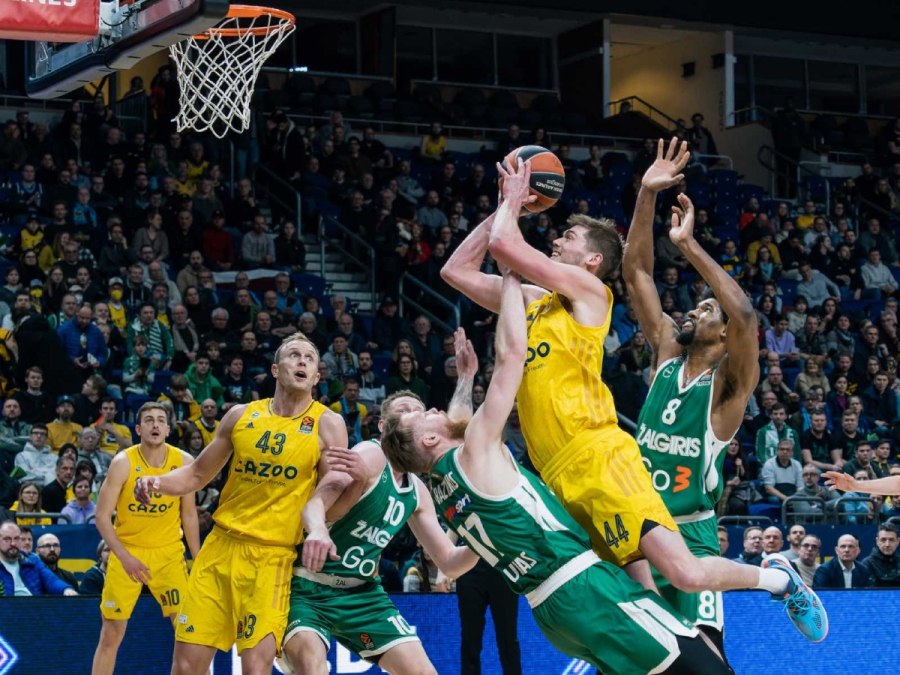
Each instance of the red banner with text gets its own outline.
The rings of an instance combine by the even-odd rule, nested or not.
[[[58,42],[78,42],[90,39],[99,33],[100,0],[0,0],[0,39],[7,39]]]

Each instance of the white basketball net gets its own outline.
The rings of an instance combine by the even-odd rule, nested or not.
[[[264,11],[257,17],[228,17],[215,28],[209,30],[205,39],[190,38],[170,46],[170,55],[176,65],[180,89],[180,110],[175,120],[179,132],[190,129],[200,132],[209,131],[220,139],[230,131],[241,133],[249,128],[251,117],[250,104],[257,78],[264,63],[294,29],[293,22]],[[221,30],[232,30],[231,34],[222,35]]]

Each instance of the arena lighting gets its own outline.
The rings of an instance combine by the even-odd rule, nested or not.
[[[308,72],[308,67],[306,66],[295,66],[297,67],[292,67],[287,70],[292,73],[304,73]]]

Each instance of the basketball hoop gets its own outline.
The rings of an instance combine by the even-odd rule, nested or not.
[[[180,111],[175,119],[178,131],[192,129],[199,132],[209,131],[220,139],[231,130],[240,133],[249,129],[251,116],[250,105],[255,83],[263,65],[295,27],[294,16],[282,10],[254,6],[232,5],[227,16],[220,24],[170,47],[170,55],[176,65],[180,91]]]

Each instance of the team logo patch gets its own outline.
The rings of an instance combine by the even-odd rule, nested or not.
[[[177,620],[178,624],[187,624],[188,620],[188,617],[184,614],[179,614]]]
[[[237,639],[241,639],[243,636],[243,622],[239,621],[237,625]]]
[[[191,626],[188,627],[185,632],[188,633],[194,633],[195,631],[195,630],[192,624]]]
[[[314,426],[315,422],[314,418],[310,416],[307,416],[302,419],[300,428],[299,428],[298,432],[302,434],[309,435],[313,433]]]
[[[105,601],[104,604],[105,607],[115,607],[115,601],[108,600],[110,601]]]
[[[674,364],[670,365],[664,370],[663,375],[665,377],[669,377],[673,375],[676,366]]]
[[[362,644],[367,650],[371,650],[375,648],[375,645],[370,636],[366,633],[362,633],[359,637]]]
[[[251,419],[259,418],[260,414],[259,412],[254,412],[250,415]]]
[[[140,472],[141,471],[141,467],[140,466],[136,466],[135,469],[136,472]]]

